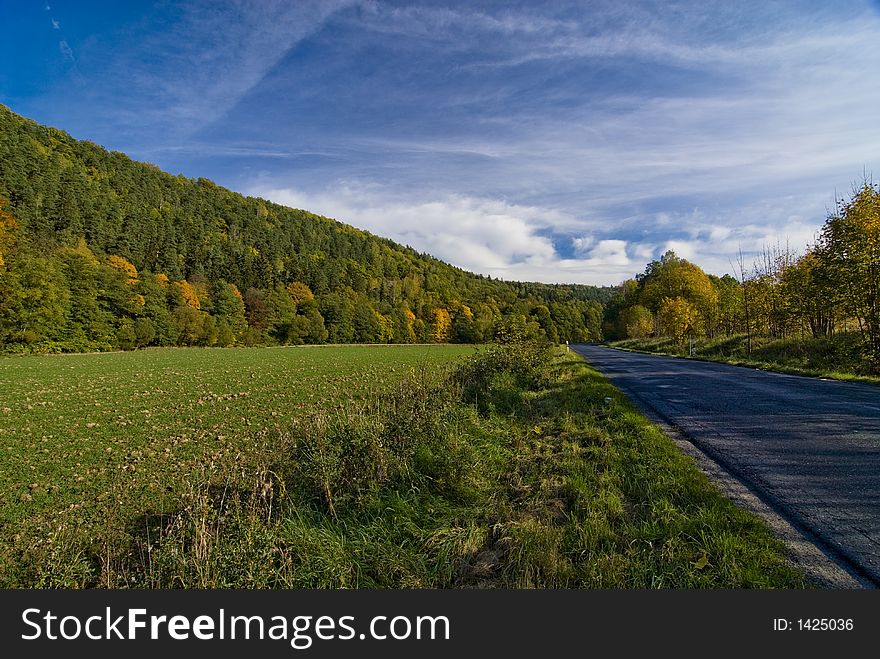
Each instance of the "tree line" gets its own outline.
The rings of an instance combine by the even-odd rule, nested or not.
[[[18,116],[0,104],[0,350],[17,352],[85,351],[172,345],[212,346],[321,343],[479,342],[541,336],[555,342],[600,339],[603,305],[613,291],[589,286],[508,282],[470,273],[408,248],[323,217],[232,192],[207,180],[168,175],[157,168]]]
[[[664,335],[682,343],[689,337],[710,337],[744,335],[750,352],[753,340],[760,338],[783,339],[791,337],[830,339],[842,332],[857,333],[864,357],[876,367],[880,366],[880,190],[875,183],[865,182],[847,198],[839,199],[811,246],[801,255],[786,247],[766,247],[753,264],[747,266],[741,253],[737,256],[734,275],[714,276],[670,251],[648,265],[643,273],[623,283],[605,310],[603,329],[609,339],[659,337]]]

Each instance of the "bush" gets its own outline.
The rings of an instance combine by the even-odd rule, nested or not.
[[[138,348],[143,348],[151,344],[156,336],[155,326],[150,318],[143,317],[137,319],[134,324],[134,332],[136,339],[136,344]]]
[[[416,456],[421,456],[420,466],[428,466],[427,454],[436,454],[441,451],[445,436],[440,419],[450,403],[449,395],[440,387],[431,387],[411,377],[386,397],[367,403],[345,406],[332,415],[321,413],[308,416],[298,421],[289,440],[292,446],[291,461],[286,470],[292,489],[299,489],[322,503],[335,518],[339,507],[362,502],[376,494],[383,486],[419,479]]]
[[[505,374],[512,379],[511,384],[519,388],[534,388],[546,381],[551,358],[549,344],[536,341],[493,346],[475,356],[454,372],[450,380],[452,384],[460,388],[462,401],[476,405],[482,410],[487,395],[500,376]]]

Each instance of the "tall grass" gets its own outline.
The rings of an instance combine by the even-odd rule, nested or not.
[[[602,377],[577,358],[523,345],[486,350],[463,365],[440,385],[415,376],[387,395],[298,418],[259,448],[261,463],[218,480],[208,468],[192,477],[190,489],[175,509],[107,529],[106,537],[90,544],[66,535],[50,564],[37,562],[21,573],[19,585],[179,588],[522,587],[685,588],[802,587],[806,579],[788,563],[782,546],[755,517],[732,506],[661,432],[637,413]]]

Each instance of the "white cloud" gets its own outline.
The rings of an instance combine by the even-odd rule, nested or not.
[[[672,250],[679,256],[686,259],[691,260],[694,258],[695,254],[696,241],[674,240],[670,240],[663,246],[663,251]]]
[[[631,262],[626,253],[627,241],[616,239],[606,239],[598,242],[595,248],[591,250],[588,261],[591,265],[602,266],[630,266]]]
[[[473,10],[414,6],[396,7],[373,1],[360,2],[363,12],[358,16],[359,26],[378,32],[449,41],[451,32],[488,32],[513,37],[532,36],[539,37],[577,28],[575,22],[558,20],[535,13],[526,13],[511,11],[502,11],[491,14]]]
[[[512,67],[539,59],[598,61],[634,58],[705,75],[697,86],[646,92],[637,85],[611,93],[556,82],[535,92],[539,102],[507,110],[502,103],[523,93],[513,82],[473,90],[473,102],[503,109],[478,119],[486,129],[463,132],[386,133],[347,141],[347,145],[380,155],[396,182],[367,190],[368,176],[353,175],[360,183],[312,193],[271,185],[256,192],[282,202],[320,212],[408,244],[465,268],[506,278],[613,283],[638,272],[669,248],[716,274],[731,272],[731,262],[741,248],[749,259],[767,245],[782,244],[801,252],[819,229],[834,187],[844,187],[880,154],[874,109],[880,105],[880,86],[869,83],[880,66],[880,25],[875,14],[850,15],[831,24],[817,16],[780,19],[779,29],[753,24],[741,34],[728,31],[725,39],[706,36],[696,27],[711,25],[718,12],[693,9],[676,26],[668,18],[639,7],[605,8],[605,23],[593,25],[591,15],[576,23],[547,16],[527,30],[528,16],[511,12],[491,16],[461,9],[392,8],[374,3],[362,19],[369,30],[425,37],[447,48],[474,47],[474,32],[492,32],[514,38],[490,41],[471,62]],[[569,235],[572,259],[557,252],[547,234]],[[466,102],[453,92],[439,100],[453,107]]]
[[[343,185],[320,193],[308,193],[292,188],[257,186],[249,188],[248,194],[265,198],[290,207],[301,208],[333,218],[431,254],[447,262],[471,271],[506,279],[580,283],[615,284],[630,274],[634,263],[626,256],[626,241],[613,239],[601,240],[590,248],[590,238],[574,239],[582,248],[585,258],[563,258],[556,250],[551,239],[541,234],[552,226],[575,223],[557,210],[517,205],[502,201],[453,195],[427,201],[388,196],[388,190],[352,185]]]
[[[595,243],[595,237],[589,235],[585,236],[572,238],[572,246],[575,252],[580,255],[588,253]]]
[[[764,250],[783,249],[802,255],[809,246],[813,245],[820,226],[793,218],[786,219],[770,216],[766,222],[745,224],[735,228],[706,224],[691,232],[691,236],[666,241],[659,250],[658,246],[642,245],[632,250],[634,258],[648,262],[670,248],[679,256],[695,262],[708,272],[716,275],[733,274],[735,269],[734,264],[741,249],[748,269]],[[752,212],[755,217],[761,215],[755,207]]]
[[[748,265],[764,249],[779,246],[800,254],[814,242],[819,226],[789,214],[785,204],[757,204],[747,209],[748,216],[765,220],[734,226],[714,223],[697,210],[685,215],[663,213],[666,226],[677,227],[680,238],[632,242],[615,236],[615,226],[594,225],[591,234],[570,238],[574,258],[561,255],[545,232],[557,227],[576,225],[576,219],[552,209],[518,205],[503,201],[454,195],[419,201],[395,195],[385,187],[348,184],[312,193],[293,188],[253,185],[245,192],[291,207],[309,210],[391,239],[470,271],[510,280],[614,285],[641,272],[647,263],[670,249],[716,275],[733,273],[735,257],[741,249]]]

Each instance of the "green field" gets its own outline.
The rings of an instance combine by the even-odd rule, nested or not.
[[[0,585],[8,587],[265,588],[433,588],[439,587],[672,588],[804,587],[809,582],[786,558],[785,548],[757,518],[729,503],[659,429],[638,413],[603,377],[574,355],[534,343],[490,348],[409,346],[246,349],[183,349],[92,355],[0,359],[0,435],[2,439]]]
[[[258,459],[262,444],[272,441],[294,418],[317,409],[333,410],[347,400],[374,397],[401,378],[413,373],[441,375],[441,366],[474,352],[471,346],[326,346],[306,348],[237,349],[161,349],[120,353],[13,358],[0,359],[0,566],[28,542],[48,544],[53,537],[75,530],[77,534],[98,536],[106,526],[125,524],[116,517],[169,508],[186,490],[194,472],[226,472],[247,469],[252,459]]]

